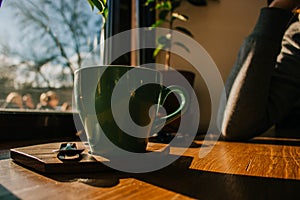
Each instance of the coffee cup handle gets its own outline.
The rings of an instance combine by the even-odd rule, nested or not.
[[[189,103],[190,103],[190,98],[185,88],[175,85],[170,85],[172,86],[164,87],[161,97],[160,105],[163,105],[165,102],[168,96],[172,93],[177,94],[179,98],[179,102],[180,104],[178,108],[172,113],[162,117],[156,118],[154,124],[152,131],[153,133],[157,133],[162,127],[172,122],[180,117],[182,113],[184,113],[187,111]]]

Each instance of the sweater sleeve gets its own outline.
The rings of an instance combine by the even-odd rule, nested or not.
[[[225,90],[227,102],[220,103],[219,115],[222,134],[225,139],[238,140],[242,140],[249,139],[262,133],[275,123],[279,121],[291,110],[292,104],[299,95],[296,86],[298,81],[293,77],[289,76],[293,73],[300,74],[300,59],[295,57],[294,33],[289,33],[286,29],[293,13],[277,8],[263,8],[258,19],[257,23],[252,32],[245,40],[241,47],[235,63],[225,85]]]

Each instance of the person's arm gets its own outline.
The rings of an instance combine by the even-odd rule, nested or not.
[[[221,104],[220,109],[221,122],[220,126],[222,134],[225,139],[238,140],[251,138],[262,133],[275,123],[281,120],[291,109],[295,100],[299,94],[296,95],[297,88],[290,82],[294,80],[291,76],[289,71],[294,70],[296,74],[300,75],[300,59],[295,59],[295,51],[286,51],[285,47],[281,52],[281,44],[285,30],[292,16],[291,10],[295,8],[294,1],[284,0],[276,0],[267,8],[263,8],[257,23],[252,33],[245,40],[239,52],[238,57],[230,74],[225,85],[227,100],[226,104]],[[276,59],[279,53],[282,59],[276,65]],[[295,70],[295,65],[299,68]],[[290,67],[292,69],[285,69]]]

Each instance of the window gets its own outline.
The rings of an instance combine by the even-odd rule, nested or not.
[[[84,62],[84,58],[99,44],[102,24],[102,16],[97,14],[97,10],[92,11],[87,0],[62,0],[58,1],[46,0],[3,0],[0,10],[0,33],[0,85],[1,89],[0,96],[0,127],[8,131],[0,135],[0,139],[20,139],[42,137],[56,137],[55,133],[60,134],[68,132],[74,133],[76,129],[73,125],[72,100],[73,72]],[[116,0],[108,2],[110,14],[107,35],[109,36],[131,28],[131,0]],[[154,13],[145,14],[144,0],[136,0],[140,10],[140,26],[148,26],[154,22]],[[124,55],[113,64],[129,64],[130,55]],[[151,50],[140,55],[142,62],[153,59]],[[53,99],[52,103],[55,109],[44,102]],[[100,56],[99,51],[95,56]]]
[[[59,97],[58,108],[65,102],[71,105],[71,97],[73,81],[73,71],[79,67],[83,61],[85,56],[95,47],[99,41],[99,36],[101,27],[102,19],[96,12],[92,12],[87,0],[80,0],[76,1],[70,0],[59,1],[37,0],[25,0],[21,2],[17,0],[7,0],[2,3],[0,14],[0,25],[1,29],[0,38],[0,69],[1,83],[0,104],[6,108],[20,108],[32,109],[32,105],[20,104],[20,96],[24,96],[24,100],[29,100],[31,95],[35,107],[42,100]],[[52,90],[52,98],[50,94],[46,92]],[[44,98],[40,95],[45,93]],[[58,103],[52,102],[53,106]],[[46,108],[44,105],[39,108]],[[49,104],[48,109],[52,108]]]
[[[0,10],[0,85],[1,89],[0,96],[0,128],[5,131],[0,134],[0,139],[24,139],[28,134],[31,138],[41,135],[55,137],[47,134],[60,133],[75,131],[71,125],[68,129],[68,124],[73,123],[73,116],[71,111],[72,99],[73,71],[79,67],[88,53],[98,44],[102,21],[101,15],[98,15],[96,9],[93,13],[87,1],[88,0],[65,0],[61,1],[39,0],[3,0]]]

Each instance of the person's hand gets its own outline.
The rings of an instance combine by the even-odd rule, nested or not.
[[[275,0],[268,6],[270,7],[274,7],[281,8],[287,10],[292,11],[298,8],[299,6],[300,8],[300,0]]]

